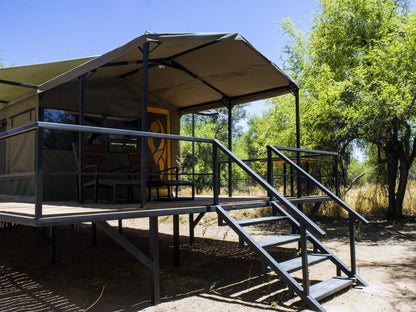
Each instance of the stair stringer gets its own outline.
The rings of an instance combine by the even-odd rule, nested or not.
[[[304,288],[285,270],[282,267],[270,254],[255,241],[251,235],[246,232],[220,205],[216,205],[216,212],[227,224],[229,226],[241,237],[242,237],[249,247],[261,257],[265,264],[269,266],[279,277],[288,287],[291,291],[295,293],[311,308],[315,309],[319,311],[325,311],[318,301],[308,294],[306,294]]]
[[[315,245],[316,245],[321,252],[330,255],[329,258],[330,261],[333,262],[336,267],[343,272],[350,278],[354,278],[357,282],[359,284],[366,287],[368,286],[364,280],[357,275],[352,273],[352,270],[324,245],[312,234],[307,230],[307,236],[310,241]],[[273,210],[277,209],[281,214],[287,217],[289,221],[299,229],[300,227],[299,222],[290,215],[275,201],[270,202],[273,208]]]

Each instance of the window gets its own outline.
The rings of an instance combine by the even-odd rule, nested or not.
[[[136,139],[119,135],[112,135],[89,133],[84,134],[85,143],[90,144],[102,144],[106,145],[107,150],[111,152],[125,152],[125,146],[138,143]],[[137,119],[129,118],[106,117],[98,115],[94,115],[86,114],[84,118],[84,124],[87,126],[104,127],[121,129],[136,130],[140,127]],[[78,132],[51,130],[45,129],[45,135],[44,146],[46,149],[65,150],[72,150],[72,142],[78,142]],[[75,124],[79,124],[79,114],[76,112],[68,112],[60,110],[49,109],[45,109],[44,116],[44,121],[58,123]]]

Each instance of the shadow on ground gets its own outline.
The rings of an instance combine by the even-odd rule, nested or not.
[[[90,225],[78,225],[74,226],[62,226],[57,228],[57,264],[49,264],[49,249],[42,239],[31,229],[27,227],[14,228],[0,231],[0,311],[83,311],[91,307],[90,311],[137,311],[150,306],[150,272],[133,257],[100,231],[97,232],[97,246],[92,246]],[[291,295],[282,283],[272,275],[262,275],[262,265],[257,256],[248,250],[239,248],[238,243],[218,240],[196,238],[195,246],[190,247],[186,237],[181,237],[181,267],[173,267],[173,257],[172,236],[160,234],[161,291],[162,302],[170,301],[196,295],[207,296],[212,299],[236,302],[261,309],[274,309],[278,311],[299,310],[300,306],[284,303]],[[375,243],[390,240],[416,240],[415,223],[388,224],[381,222],[374,222],[366,229],[362,229],[360,240],[365,243]],[[148,231],[126,228],[123,233],[133,243],[148,254]],[[330,222],[321,222],[327,233],[327,239],[345,241],[349,240],[340,229],[345,227],[342,221]],[[279,261],[289,259],[296,253],[295,249],[277,248],[274,254]],[[414,258],[409,259],[412,273],[416,270]],[[275,231],[269,227],[259,229],[266,234]],[[406,272],[400,272],[393,278],[398,278]]]
[[[150,306],[150,272],[134,258],[126,252],[103,233],[97,232],[97,246],[91,246],[91,231],[89,225],[57,227],[57,264],[49,264],[49,247],[31,228],[21,227],[0,231],[0,307],[0,311],[83,311],[92,305],[91,311],[137,311]],[[190,247],[186,237],[181,237],[181,267],[173,267],[173,240],[171,235],[160,234],[161,292],[162,302],[203,294],[212,296],[214,300],[236,300],[243,304],[256,307],[280,310],[279,306],[271,307],[284,298],[285,287],[271,275],[258,276],[262,274],[262,265],[257,256],[248,250],[239,248],[238,243],[218,240],[196,238],[194,247]],[[125,228],[123,234],[144,252],[148,254],[148,231]],[[292,257],[297,250],[291,249],[276,249],[275,256],[282,261]],[[258,287],[248,293],[243,290]],[[270,296],[270,292],[276,293]]]

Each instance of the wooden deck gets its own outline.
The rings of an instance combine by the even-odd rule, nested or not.
[[[88,203],[80,204],[76,202],[45,202],[42,206],[42,220],[32,224],[35,219],[35,204],[23,202],[11,201],[0,202],[0,221],[19,223],[30,225],[59,224],[83,222],[102,220],[109,220],[133,218],[155,216],[165,216],[169,215],[208,212],[212,211],[213,200],[212,196],[203,196],[198,196],[193,200],[188,199],[171,201],[153,201],[147,202],[145,207],[140,207],[140,203]],[[234,204],[251,203],[254,205],[263,203],[269,199],[263,196],[232,196],[234,197],[221,196],[219,199],[221,205],[226,205],[231,206]]]
[[[188,199],[169,201],[160,200],[147,202],[145,207],[141,207],[140,203],[120,203],[114,204],[106,202],[102,203],[88,203],[80,204],[76,202],[45,202],[42,206],[42,217],[38,219],[35,218],[35,203],[20,202],[9,199],[0,203],[0,221],[36,226],[78,223],[111,220],[137,218],[155,216],[164,216],[195,213],[202,213],[214,211],[214,202],[212,196],[206,195],[197,195],[194,200]],[[241,207],[252,208],[264,207],[269,199],[264,196],[237,196],[229,197],[225,195],[219,197],[219,205],[224,206],[225,210],[242,209]],[[294,198],[286,198],[293,203],[321,202],[330,200],[330,197],[316,196],[308,196],[310,197]]]

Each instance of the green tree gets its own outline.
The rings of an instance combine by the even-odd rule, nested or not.
[[[267,157],[266,145],[296,146],[295,117],[295,98],[290,94],[280,97],[275,98],[268,101],[271,107],[263,112],[259,117],[254,117],[250,118],[248,123],[249,127],[248,131],[244,135],[242,140],[246,155],[251,159],[254,159]],[[257,162],[252,164],[258,173],[266,174],[266,167]]]
[[[409,12],[409,0],[320,0],[321,10],[315,17],[313,27],[309,33],[300,33],[289,20],[282,22],[281,29],[289,40],[285,51],[288,56],[286,67],[301,87],[303,103],[303,130],[305,143],[320,148],[336,148],[343,157],[345,167],[352,141],[357,140],[367,146],[372,145],[376,147],[379,158],[376,165],[385,167],[389,197],[388,217],[399,219],[402,215],[402,207],[409,171],[416,155],[414,143],[416,135],[416,114],[415,105],[416,87],[414,69],[416,65],[416,14]]]
[[[217,139],[222,142],[225,146],[228,146],[228,110],[224,108],[217,108],[217,114],[210,116],[202,115],[198,114],[194,114],[194,131],[195,137],[206,138],[212,138]],[[207,187],[212,187],[212,176],[209,174],[212,173],[212,153],[211,144],[195,143],[195,173],[197,173],[196,180],[196,185],[199,191]],[[234,107],[232,111],[232,127],[233,131],[232,136],[233,151],[238,157],[245,158],[244,150],[241,143],[241,138],[243,134],[243,129],[240,122],[246,118],[246,113],[243,105],[239,105]],[[182,170],[188,174],[192,173],[192,144],[189,142],[181,142],[181,164]],[[182,117],[181,122],[181,134],[187,136],[192,136],[192,113]],[[221,181],[227,181],[228,175],[228,170],[225,164],[221,166],[220,177]],[[233,180],[237,180],[242,179],[243,172],[235,166],[233,166]],[[220,155],[220,161],[226,161],[225,157]],[[233,186],[239,187],[238,184]]]

